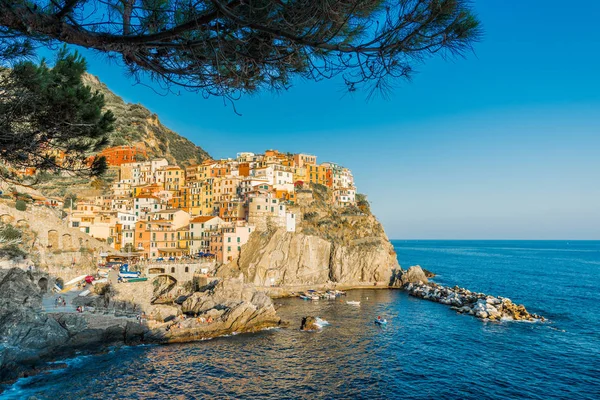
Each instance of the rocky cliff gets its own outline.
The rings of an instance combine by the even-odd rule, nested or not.
[[[380,223],[369,211],[352,208],[335,208],[326,201],[327,191],[321,187],[313,189],[314,193],[308,200],[290,208],[296,215],[299,221],[296,232],[288,232],[283,228],[271,228],[253,233],[249,241],[242,249],[239,259],[221,268],[218,273],[228,277],[242,272],[247,280],[258,286],[286,288],[305,287],[324,285],[350,287],[370,285],[387,286],[390,282],[393,271],[399,267],[395,252]]]

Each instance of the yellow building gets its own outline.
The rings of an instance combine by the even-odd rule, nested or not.
[[[164,184],[165,190],[175,192],[179,190],[184,187],[185,183],[185,171],[181,168],[177,166],[168,166],[164,168],[165,179]]]
[[[185,172],[186,182],[200,181],[211,177],[211,171],[213,167],[217,164],[216,162],[211,160],[207,160],[201,164],[193,165],[185,168]]]
[[[213,215],[213,202],[214,198],[213,187],[213,179],[211,178],[203,182],[200,188],[198,201],[200,205],[200,215],[206,215],[204,216]]]
[[[306,165],[306,174],[305,181],[307,182],[319,184],[326,186],[328,181],[327,176],[327,167],[318,165]]]

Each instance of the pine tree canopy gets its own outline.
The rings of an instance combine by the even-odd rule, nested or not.
[[[0,57],[8,58],[28,55],[37,45],[51,46],[59,42],[80,46],[122,59],[127,69],[138,80],[144,73],[167,87],[179,85],[207,96],[215,95],[233,98],[262,89],[286,89],[295,77],[321,81],[341,74],[350,92],[366,86],[370,89],[388,90],[398,78],[409,78],[415,64],[436,53],[463,55],[480,36],[479,23],[472,11],[468,0],[24,0],[11,1],[0,0]]]
[[[89,157],[108,144],[108,135],[113,129],[114,117],[111,111],[103,111],[104,99],[103,94],[95,93],[82,83],[82,76],[86,70],[85,60],[76,53],[69,54],[65,48],[59,51],[54,65],[51,69],[44,60],[38,65],[28,61],[18,63],[11,69],[0,70],[0,148],[0,159],[11,169],[35,168],[40,171],[59,172],[64,171],[92,176],[100,175],[107,169],[106,161],[102,156],[91,160]]]

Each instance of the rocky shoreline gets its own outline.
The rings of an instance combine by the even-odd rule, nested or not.
[[[0,383],[6,383],[45,371],[47,362],[80,354],[100,353],[110,346],[145,344],[162,344],[203,340],[225,335],[257,331],[280,326],[281,322],[269,297],[249,284],[245,284],[242,277],[216,281],[191,293],[178,296],[171,305],[150,306],[150,302],[140,296],[136,299],[130,292],[125,295],[137,303],[124,301],[122,296],[109,289],[88,298],[76,297],[74,303],[85,303],[85,313],[63,312],[58,309],[44,310],[42,302],[47,286],[40,286],[39,282],[54,284],[51,276],[14,268],[0,271]],[[144,308],[152,308],[154,312],[146,314]],[[117,285],[117,291],[125,286]]]
[[[474,292],[457,286],[447,287],[428,281],[426,272],[419,266],[412,266],[406,271],[400,270],[395,272],[392,285],[406,291],[410,295],[418,298],[451,306],[451,308],[459,313],[471,315],[483,321],[546,321],[545,317],[535,314],[529,313],[523,305],[514,304],[509,298],[488,295],[484,293]]]
[[[95,287],[96,294],[91,297],[76,298],[73,303],[86,306],[85,313],[45,312],[42,307],[43,294],[54,283],[51,276],[14,268],[0,272],[0,383],[11,382],[18,378],[43,372],[47,362],[79,354],[90,354],[102,352],[110,346],[145,344],[161,344],[197,341],[232,334],[258,331],[284,325],[277,314],[268,290],[246,283],[244,276],[221,278],[203,287],[178,294],[167,304],[153,304],[157,290],[163,294],[173,290],[152,284],[131,286],[117,285],[112,290],[108,284],[105,291]],[[345,289],[400,289],[412,296],[450,306],[457,312],[473,316],[483,321],[545,321],[544,317],[528,312],[524,306],[515,304],[508,298],[491,296],[458,287],[447,287],[427,281],[433,274],[416,265],[407,270],[395,269],[389,283],[350,285]],[[292,291],[282,291],[272,297],[293,297]],[[137,314],[138,318],[132,316],[131,309]]]

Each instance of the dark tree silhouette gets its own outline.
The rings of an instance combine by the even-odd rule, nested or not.
[[[410,77],[414,64],[435,53],[463,55],[480,36],[479,24],[470,9],[468,0],[160,0],[0,0],[0,50],[5,58],[28,54],[36,45],[60,42],[77,45],[121,58],[135,78],[146,72],[155,80],[168,86],[179,85],[207,96],[218,95],[232,98],[261,89],[286,89],[295,76],[315,80],[327,79],[341,74],[350,92],[368,84],[370,89],[389,90],[395,79]]]
[[[107,168],[105,157],[98,157],[89,162],[88,157],[108,144],[108,135],[113,129],[114,118],[111,111],[103,112],[104,98],[102,94],[94,93],[82,83],[82,76],[86,70],[85,60],[76,53],[70,54],[63,48],[58,54],[56,62],[52,69],[43,60],[39,66],[29,62],[18,63],[11,69],[0,70],[0,158],[9,168],[16,169],[32,167],[38,170],[52,172],[67,171],[83,175],[96,176],[102,174]],[[2,173],[7,178],[7,172]]]

